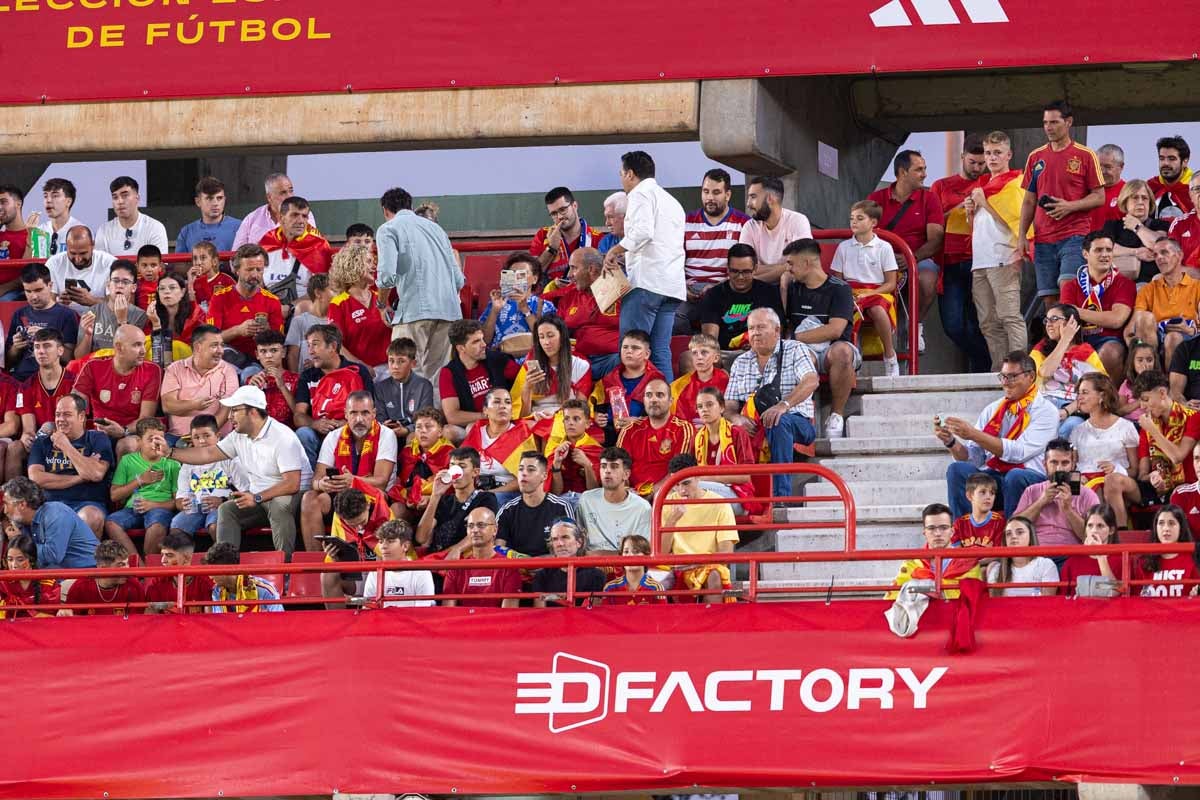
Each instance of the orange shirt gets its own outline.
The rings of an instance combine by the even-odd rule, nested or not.
[[[1151,281],[1138,291],[1135,304],[1135,310],[1151,311],[1159,322],[1178,317],[1193,320],[1198,319],[1197,307],[1200,302],[1200,282],[1183,273],[1180,283],[1173,287],[1168,286],[1165,280],[1160,278]]]

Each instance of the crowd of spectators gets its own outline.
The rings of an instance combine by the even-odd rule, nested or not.
[[[194,199],[201,217],[178,231],[173,245],[191,261],[164,264],[170,244],[164,225],[140,211],[140,187],[128,176],[111,181],[113,218],[92,230],[71,215],[76,187],[56,177],[42,186],[46,219],[22,212],[22,190],[0,185],[0,259],[43,256],[0,285],[7,299],[24,299],[7,331],[0,431],[9,552],[43,568],[122,563],[121,553],[185,564],[199,536],[212,539],[205,563],[235,564],[247,531],[268,527],[273,546],[288,558],[298,546],[339,561],[381,557],[452,559],[642,552],[650,533],[649,502],[675,471],[696,465],[728,465],[730,474],[676,483],[671,499],[726,499],[728,503],[668,504],[662,523],[712,529],[664,535],[656,552],[716,554],[733,550],[735,515],[761,511],[747,464],[789,462],[818,436],[815,397],[822,376],[829,382],[825,436],[843,436],[847,402],[863,360],[862,334],[873,331],[886,375],[900,374],[896,330],[905,312],[924,349],[923,319],[939,296],[943,326],[973,371],[998,370],[1004,394],[973,422],[938,414],[933,430],[951,452],[947,498],[953,543],[1081,543],[1095,505],[1124,528],[1132,510],[1196,489],[1193,450],[1200,437],[1200,280],[1199,181],[1187,167],[1191,151],[1179,136],[1158,141],[1160,174],[1151,180],[1121,180],[1124,153],[1114,144],[1093,151],[1071,140],[1072,109],[1056,100],[1042,114],[1047,141],[1017,170],[1004,132],[966,137],[961,172],[926,187],[922,154],[906,149],[894,158],[895,181],[847,209],[850,236],[826,260],[805,214],[784,207],[784,185],[777,177],[748,177],[744,212],[733,207],[730,174],[715,168],[701,178],[701,207],[689,213],[656,181],[653,157],[638,150],[621,156],[621,190],[603,200],[604,229],[589,223],[569,187],[552,188],[544,197],[550,223],[508,258],[477,319],[462,318],[462,264],[430,203],[417,208],[403,188],[380,197],[381,225],[353,224],[335,249],[286,174],[265,178],[265,203],[240,221],[225,214],[225,186],[214,176],[198,181]],[[431,586],[468,604],[513,604],[487,595],[520,590],[518,570],[480,568],[387,577],[388,600]],[[718,601],[730,586],[728,568],[714,565],[579,576],[581,592],[630,592],[679,585]],[[235,576],[188,582],[188,590],[229,610],[273,598],[269,580]],[[1024,271],[1035,275],[1045,337],[1031,347],[1020,303]],[[364,589],[362,575],[349,571],[323,585],[330,604]],[[1001,578],[1049,574],[1040,561],[984,564]],[[531,578],[546,596],[556,595],[566,573],[542,570]],[[87,597],[119,589],[128,601],[138,581],[87,583]],[[900,288],[911,272],[918,282],[918,307],[901,309]],[[903,238],[916,263],[905,264],[880,231]],[[4,595],[10,605],[40,588],[36,581]],[[690,337],[683,359],[672,357],[672,335]],[[791,495],[791,475],[773,477],[774,494]],[[614,303],[596,301],[624,282]]]

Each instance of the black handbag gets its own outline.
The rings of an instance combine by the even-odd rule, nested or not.
[[[777,405],[783,400],[781,389],[784,342],[780,340],[779,346],[776,375],[771,383],[760,386],[754,395],[756,411],[760,414],[770,407]]]

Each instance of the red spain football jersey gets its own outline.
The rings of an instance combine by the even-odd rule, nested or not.
[[[120,375],[115,370],[112,357],[90,359],[84,364],[75,383],[74,390],[88,399],[92,418],[109,420],[126,427],[131,425],[141,417],[141,402],[149,400],[157,401],[160,395],[161,367],[151,362],[140,362],[130,374]]]
[[[57,386],[47,389],[40,380],[40,371],[31,375],[23,385],[16,399],[16,410],[21,414],[31,413],[34,417],[36,429],[53,420],[55,407],[58,401],[69,394],[73,389],[76,377],[74,372],[64,369]]]

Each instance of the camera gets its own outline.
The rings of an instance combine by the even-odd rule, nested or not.
[[[1075,471],[1070,472],[1064,471],[1056,471],[1050,477],[1050,482],[1055,485],[1060,485],[1069,486],[1071,496],[1077,496],[1080,494],[1081,482],[1081,477],[1079,472]]]

